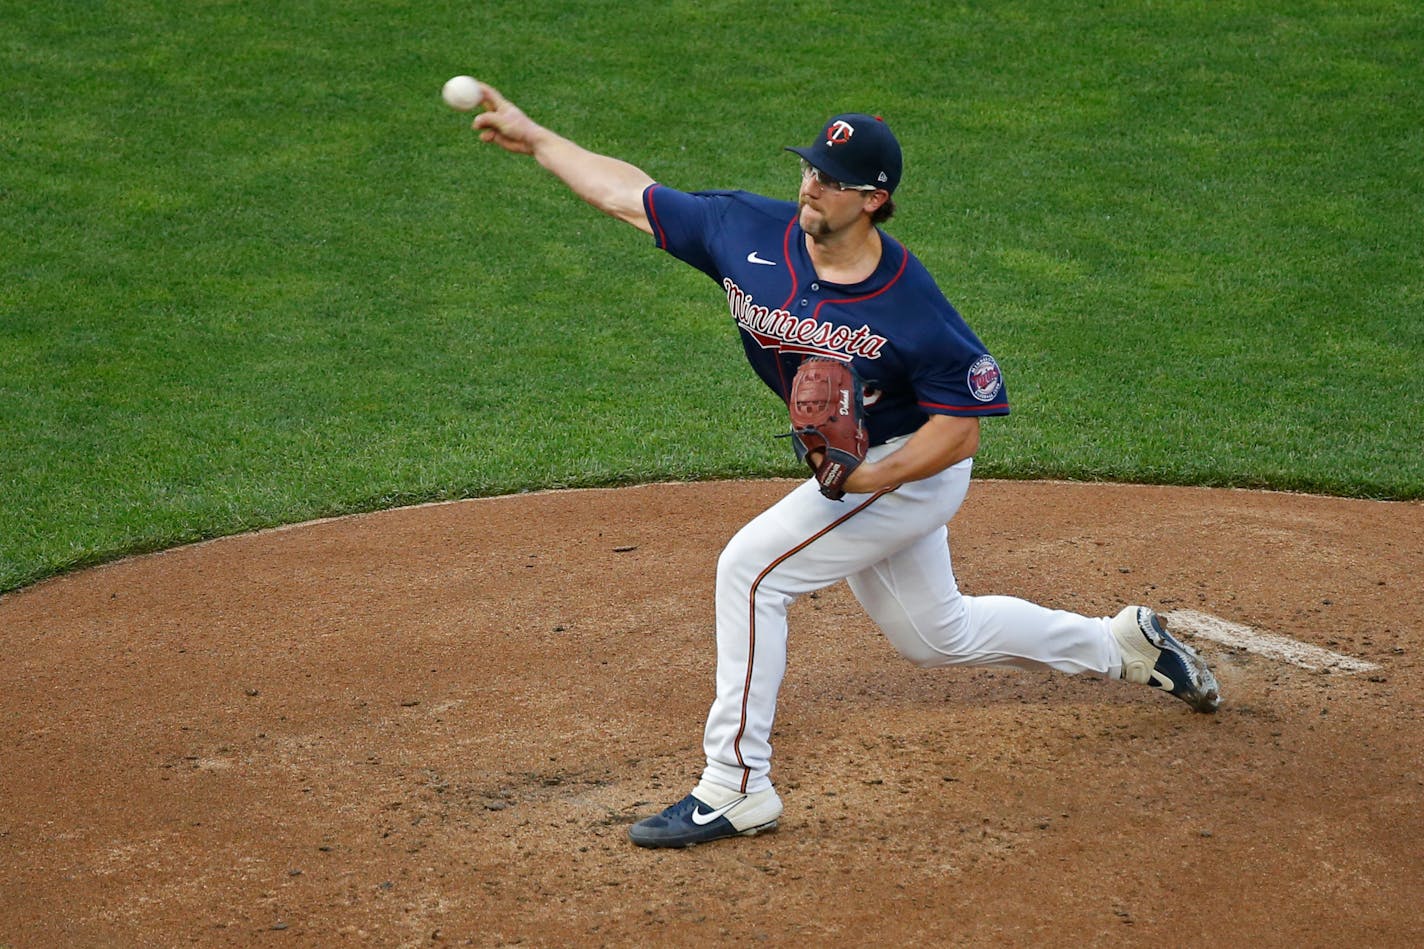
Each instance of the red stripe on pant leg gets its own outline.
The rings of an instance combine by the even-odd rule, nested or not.
[[[746,677],[744,687],[739,728],[734,741],[734,754],[743,771],[739,791],[746,794],[751,770],[746,765],[740,750],[740,742],[747,725],[747,711],[750,695],[755,660],[756,626],[755,599],[760,583],[773,570],[787,559],[804,549],[872,504],[881,497],[895,489],[891,488],[875,493],[861,504],[777,558],[762,571],[751,586],[749,598],[749,644]]]

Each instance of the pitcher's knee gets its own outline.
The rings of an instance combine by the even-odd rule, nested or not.
[[[909,625],[898,628],[882,628],[897,651],[904,659],[920,668],[933,668],[956,664],[965,661],[962,636],[943,635],[947,630],[936,631],[942,635],[927,636],[923,631]]]
[[[929,669],[958,664],[962,659],[952,654],[939,651],[921,642],[915,647],[898,647],[901,656],[917,667]]]
[[[950,620],[925,627],[918,626],[906,618],[904,622],[881,627],[902,658],[922,668],[934,668],[971,662],[974,649],[966,612],[962,608],[951,610]]]
[[[744,528],[729,541],[720,553],[717,564],[718,584],[729,583],[746,590],[755,585],[764,589],[780,589],[793,585],[785,573],[777,569],[786,559],[787,547],[776,539],[769,537],[763,532],[752,531]]]
[[[764,567],[745,553],[737,548],[735,544],[729,544],[720,554],[717,564],[717,585],[719,590],[728,588],[746,590],[751,587]]]

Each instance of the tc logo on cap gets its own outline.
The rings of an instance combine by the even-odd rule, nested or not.
[[[848,143],[854,133],[854,128],[847,122],[843,120],[836,120],[826,129],[826,143],[828,147],[838,144]]]

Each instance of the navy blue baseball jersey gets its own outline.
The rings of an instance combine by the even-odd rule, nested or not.
[[[862,283],[841,286],[818,279],[807,251],[796,204],[740,191],[683,192],[653,183],[642,196],[657,246],[707,274],[723,287],[749,361],[760,378],[785,402],[798,365],[809,355],[848,360],[866,384],[866,427],[872,446],[918,430],[932,413],[965,416],[1001,415],[1010,412],[1004,382],[995,359],[944,296],[924,266],[903,246],[881,231],[883,253],[877,269]]]

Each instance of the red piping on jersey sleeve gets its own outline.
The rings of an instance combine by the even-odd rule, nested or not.
[[[648,186],[644,192],[649,220],[654,230],[654,235],[657,246],[661,249],[666,249],[666,238],[664,229],[657,217],[655,205],[655,191],[659,186],[656,182]]]
[[[977,403],[973,405],[949,405],[921,401],[917,403],[920,407],[930,410],[941,410],[945,412],[969,412],[977,414],[986,411],[1010,408],[1008,402],[990,403]]]

